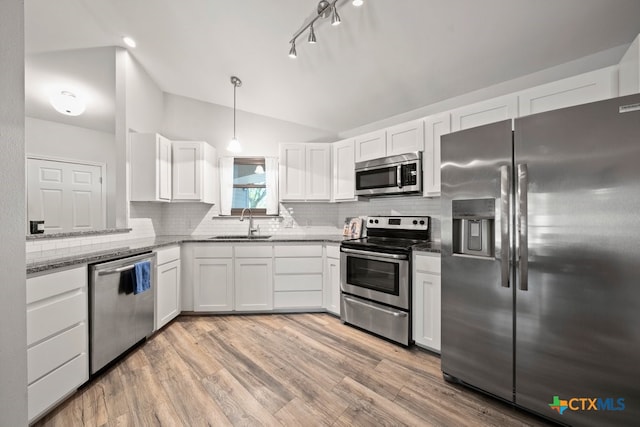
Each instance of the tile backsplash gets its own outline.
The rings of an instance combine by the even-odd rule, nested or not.
[[[38,252],[90,244],[98,244],[135,238],[152,237],[156,235],[204,235],[243,234],[247,233],[248,221],[240,222],[238,217],[218,217],[218,207],[199,203],[169,203],[131,202],[130,207],[130,216],[129,225],[131,232],[122,234],[85,236],[59,239],[43,239],[27,241],[26,246],[27,252]],[[254,218],[254,225],[259,226],[261,235],[341,234],[345,217],[377,215],[427,215],[432,217],[431,240],[440,240],[440,198],[429,199],[418,196],[403,196],[401,197],[375,198],[356,202],[332,203],[280,203],[280,217]]]

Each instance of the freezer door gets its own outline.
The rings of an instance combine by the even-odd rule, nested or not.
[[[581,426],[636,425],[640,419],[640,364],[638,360],[640,349],[640,96],[634,95],[521,118],[515,121],[515,163],[520,167],[524,181],[515,184],[522,190],[522,223],[523,240],[516,236],[516,242],[529,245],[517,264],[516,302],[516,403],[562,423]],[[521,275],[522,268],[528,268],[528,274]]]
[[[513,400],[513,288],[511,283],[509,243],[511,171],[512,159],[512,121],[508,120],[443,136],[441,145],[442,261],[442,344],[441,359],[443,373],[509,401]]]

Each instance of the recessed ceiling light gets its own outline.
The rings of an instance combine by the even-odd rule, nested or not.
[[[81,114],[85,111],[86,106],[83,100],[70,91],[63,90],[52,95],[50,99],[50,102],[57,111],[62,114],[72,116],[77,116]]]
[[[354,6],[358,7],[363,5],[363,0],[353,0],[352,2],[353,6]]]
[[[126,36],[122,38],[124,39],[123,40],[126,45],[132,48],[135,48],[136,46],[136,42],[130,37]]]

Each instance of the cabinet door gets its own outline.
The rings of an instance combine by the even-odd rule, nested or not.
[[[160,329],[164,325],[177,316],[180,312],[180,276],[181,272],[180,265],[180,260],[175,260],[158,266],[156,305],[156,330]]]
[[[518,93],[520,116],[538,113],[610,98],[616,96],[615,83],[616,70],[614,66],[568,78],[532,88]]]
[[[172,197],[172,144],[170,140],[160,135],[157,135],[158,155],[158,191],[159,199],[169,201]]]
[[[355,200],[355,161],[354,140],[351,139],[333,143],[333,201],[351,201]]]
[[[306,167],[305,168],[306,157],[305,144],[291,143],[293,144],[280,144],[279,151],[280,170],[279,179],[279,196],[281,200],[305,200],[305,183],[306,179],[305,175]]]
[[[331,196],[331,144],[305,144],[306,165],[305,194],[306,200],[330,200]]]
[[[195,142],[177,141],[173,143],[173,200],[192,200],[196,201],[201,199],[202,191],[202,142]]]
[[[516,94],[512,94],[499,97],[460,108],[452,111],[452,131],[458,131],[511,118],[517,117],[518,99]]]
[[[386,129],[386,155],[388,156],[424,150],[424,124],[423,120],[416,120],[405,123]]]
[[[193,303],[194,311],[199,312],[232,311],[234,306],[233,297],[233,263],[231,258],[226,259],[208,258],[195,258],[193,272],[193,285],[194,299]]]
[[[327,300],[325,306],[327,311],[340,316],[340,260],[337,258],[327,258],[327,269],[326,274],[327,284],[326,282],[327,290]]]
[[[423,155],[423,196],[428,197],[439,196],[441,180],[440,174],[441,160],[440,154],[441,144],[440,137],[451,132],[451,120],[449,112],[428,117],[425,120],[425,149]]]
[[[271,258],[237,258],[235,261],[235,307],[236,311],[260,311],[273,309],[273,270]]]
[[[416,343],[438,352],[440,352],[441,345],[440,332],[441,323],[440,316],[440,296],[441,276],[422,272],[417,272],[415,276],[414,291],[414,339]]]
[[[354,139],[355,147],[355,161],[357,162],[364,161],[386,156],[386,132],[382,130],[359,136]]]

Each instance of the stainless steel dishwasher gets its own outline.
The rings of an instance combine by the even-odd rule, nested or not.
[[[89,266],[90,352],[90,372],[92,376],[126,351],[153,333],[154,323],[155,289],[156,285],[155,268],[156,264],[155,253],[145,253],[125,258]],[[148,261],[150,265],[150,289],[134,294],[135,285],[133,276],[136,263]]]

